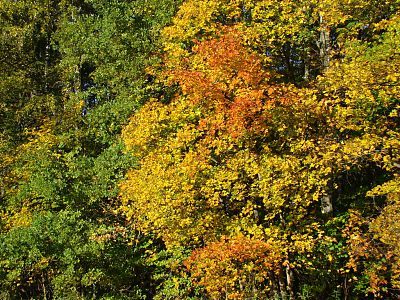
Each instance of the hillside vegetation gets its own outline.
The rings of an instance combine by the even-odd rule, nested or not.
[[[400,2],[396,0],[296,0],[184,0],[111,0],[0,0],[0,234],[0,299],[388,299],[399,299],[400,293]]]

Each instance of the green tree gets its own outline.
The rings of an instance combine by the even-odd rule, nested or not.
[[[146,68],[158,60],[158,47],[159,29],[170,19],[176,4],[172,1],[111,1],[0,1],[3,9],[1,16],[2,35],[1,44],[8,56],[2,61],[1,96],[0,112],[2,129],[1,136],[1,206],[2,210],[0,259],[1,263],[0,286],[5,298],[86,298],[117,297],[142,298],[153,293],[150,268],[144,265],[142,257],[148,245],[146,240],[114,213],[114,204],[118,191],[117,183],[123,176],[125,170],[135,164],[130,154],[124,154],[118,135],[126,119],[147,97],[147,89],[153,80],[145,73]]]

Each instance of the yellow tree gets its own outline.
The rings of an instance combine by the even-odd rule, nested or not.
[[[248,53],[238,41],[237,31],[229,31],[218,39],[203,42],[194,47],[192,57],[183,66],[171,71],[167,71],[165,75],[172,84],[178,82],[182,90],[170,103],[164,104],[151,100],[132,118],[130,123],[125,129],[123,135],[126,144],[141,161],[139,167],[129,173],[127,181],[122,185],[124,205],[127,214],[148,229],[156,230],[168,244],[184,244],[191,240],[197,242],[211,240],[215,240],[215,234],[209,228],[218,228],[221,233],[225,231],[226,224],[232,222],[228,217],[234,215],[246,207],[246,201],[242,189],[250,188],[246,177],[240,178],[238,167],[244,164],[253,177],[257,174],[255,159],[256,154],[249,150],[254,142],[254,138],[245,138],[253,131],[261,132],[265,129],[263,124],[264,110],[271,105],[264,94],[268,75],[262,71],[260,62],[255,54]],[[227,188],[236,185],[237,195],[233,198],[225,195]],[[274,93],[274,87],[270,86],[270,92]]]
[[[231,0],[196,1],[189,0],[184,2],[180,8],[171,26],[165,28],[163,32],[165,39],[165,50],[176,55],[176,60],[171,60],[173,64],[179,62],[180,58],[187,56],[191,49],[193,39],[203,39],[214,36],[224,25],[233,25],[244,33],[247,44],[258,51],[270,64],[270,68],[277,70],[284,76],[281,80],[289,81],[298,83],[312,79],[326,71],[335,57],[340,56],[347,40],[354,37],[364,39],[369,41],[373,35],[374,24],[387,19],[394,15],[399,5],[397,1],[370,1],[362,0],[344,1],[340,0],[318,1],[265,0],[261,1],[247,0],[243,1]]]
[[[385,296],[385,288],[398,286],[398,248],[396,244],[396,225],[398,202],[399,95],[398,22],[396,2],[331,1],[307,3],[299,1],[247,1],[239,3],[232,1],[186,1],[172,25],[164,30],[166,55],[164,62],[165,71],[157,77],[167,85],[179,87],[172,100],[150,100],[130,121],[122,134],[126,147],[139,159],[137,168],[130,171],[121,186],[122,212],[142,231],[154,233],[164,241],[168,249],[178,246],[197,248],[186,263],[195,283],[203,286],[211,297],[245,298],[249,290],[266,288],[263,297],[279,293],[282,298],[295,298],[297,279],[298,293],[309,293],[327,298],[337,291],[331,286],[339,286],[341,295],[346,299],[352,293],[356,296],[371,292],[376,296]],[[307,68],[318,68],[321,75],[304,89],[277,81],[299,81],[290,77],[306,76]],[[250,284],[249,278],[254,270],[263,275]],[[261,261],[260,269],[247,266]],[[268,259],[271,249],[280,249]],[[227,255],[223,257],[219,249],[224,249]],[[385,228],[384,232],[378,233],[378,227]],[[294,73],[289,70],[293,66],[298,69]],[[242,282],[234,276],[244,276]],[[246,257],[235,261],[234,256]]]
[[[188,245],[197,246],[217,242],[223,234],[235,237],[239,232],[253,237],[255,243],[265,243],[280,246],[279,259],[272,264],[282,266],[274,271],[278,276],[271,279],[271,295],[279,290],[282,296],[293,295],[293,265],[289,258],[294,253],[307,253],[313,250],[319,232],[319,225],[312,219],[304,219],[310,206],[315,206],[324,191],[328,169],[309,171],[303,165],[313,163],[316,154],[311,142],[304,141],[308,124],[303,115],[315,108],[313,91],[301,92],[292,86],[270,83],[271,73],[264,71],[259,56],[246,50],[241,42],[241,36],[236,29],[225,28],[225,32],[216,38],[196,43],[190,56],[172,69],[165,71],[165,80],[172,85],[178,83],[181,90],[169,104],[150,100],[132,119],[122,134],[128,149],[140,160],[137,168],[130,171],[125,182],[121,183],[122,209],[130,220],[141,230],[155,233],[170,247]],[[289,141],[295,138],[301,139],[296,145],[290,146]],[[319,119],[320,115],[316,114],[309,118]],[[312,152],[305,158],[304,151]]]

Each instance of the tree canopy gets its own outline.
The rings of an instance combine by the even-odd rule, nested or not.
[[[0,45],[3,55],[0,62],[0,298],[16,299],[397,299],[400,295],[400,249],[399,244],[400,196],[400,28],[399,1],[331,0],[327,1],[225,0],[154,1],[96,0],[18,1],[0,0]]]

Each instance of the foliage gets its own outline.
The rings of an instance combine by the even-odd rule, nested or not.
[[[185,263],[194,278],[199,278],[198,284],[204,286],[213,299],[219,299],[224,298],[228,299],[259,298],[265,297],[268,293],[268,285],[272,283],[271,277],[277,276],[281,272],[280,267],[283,257],[277,245],[272,245],[263,241],[250,239],[240,235],[233,238],[222,237],[221,241],[212,243],[203,248],[196,250]]]
[[[400,63],[398,46],[400,42],[399,1],[356,0],[346,1],[207,0],[165,1],[88,0],[26,1],[0,0],[0,15],[0,72],[0,298],[12,299],[324,299],[398,298],[400,286],[399,210],[400,126],[399,77]]]
[[[313,3],[308,10],[301,3],[260,1],[240,4],[226,1],[187,1],[181,8],[172,25],[164,29],[166,56],[160,80],[177,89],[174,98],[148,101],[131,119],[122,136],[129,152],[140,159],[139,165],[128,172],[126,181],[121,184],[122,212],[141,230],[157,234],[166,244],[167,250],[187,246],[196,248],[187,261],[189,274],[197,285],[203,286],[208,296],[214,298],[229,297],[246,298],[246,287],[233,279],[235,274],[248,274],[235,247],[245,247],[258,240],[280,246],[281,259],[274,267],[275,277],[269,277],[267,297],[278,294],[285,299],[307,292],[309,297],[337,298],[339,292],[341,297],[362,297],[369,294],[378,297],[395,297],[398,277],[398,258],[394,242],[395,222],[388,221],[396,212],[396,201],[387,202],[384,195],[396,195],[399,187],[391,183],[398,170],[398,54],[396,48],[398,36],[397,3],[386,3],[373,8],[373,3],[361,1],[353,7],[336,2]],[[319,70],[304,83],[306,58]],[[257,282],[255,290],[262,290],[266,283],[266,278]],[[241,245],[232,242],[239,236],[244,236]],[[295,70],[290,71],[295,61],[300,61]],[[329,44],[323,50],[321,44],[322,40]],[[388,229],[378,234],[377,227]],[[309,54],[319,50],[315,57]]]
[[[136,1],[17,1],[0,1],[1,50],[6,54],[1,60],[0,96],[0,121],[1,127],[0,150],[0,201],[1,213],[0,236],[1,242],[0,253],[2,269],[0,276],[1,297],[12,298],[78,299],[112,297],[140,299],[154,292],[151,269],[144,261],[144,252],[148,246],[148,240],[137,237],[138,233],[114,213],[119,181],[127,168],[135,165],[135,159],[124,153],[118,135],[129,114],[148,96],[145,91],[152,82],[145,73],[145,68],[158,60],[158,31],[169,19],[174,11],[174,2]]]

